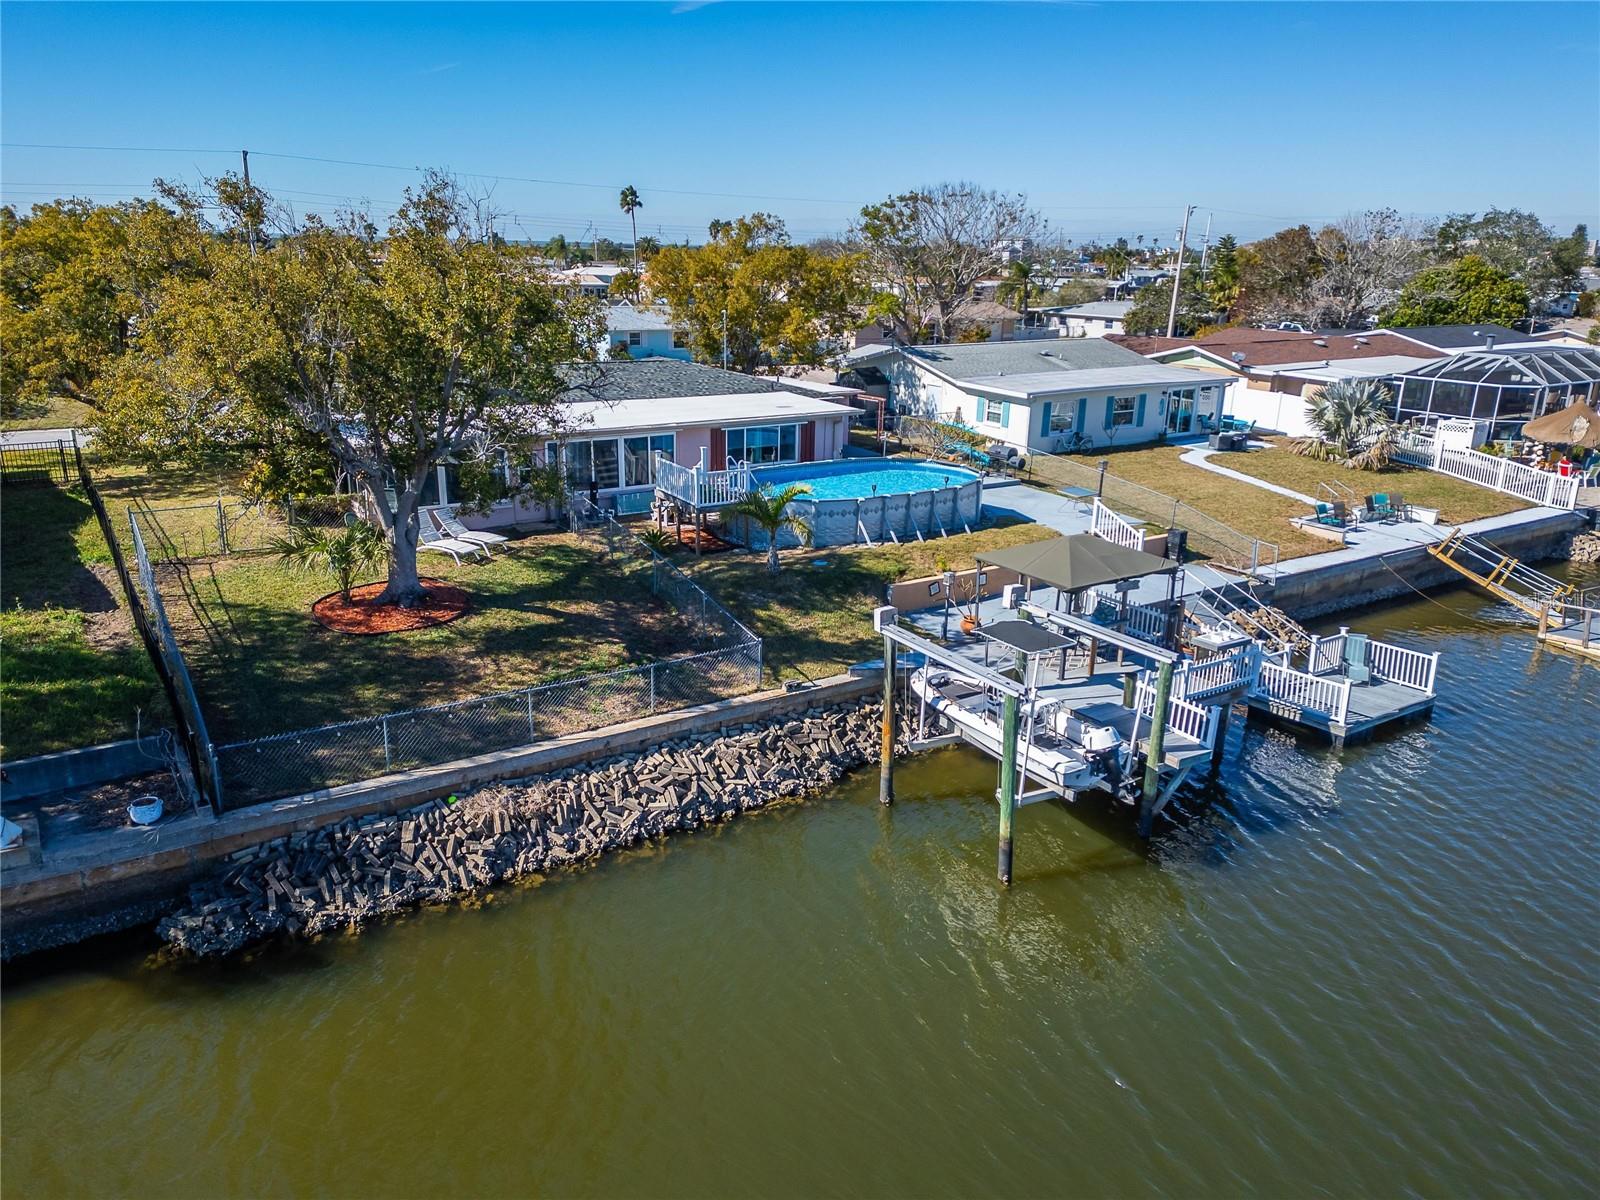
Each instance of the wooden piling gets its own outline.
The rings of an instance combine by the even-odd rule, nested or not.
[[[1211,754],[1210,763],[1213,773],[1219,768],[1224,756],[1226,741],[1232,710],[1232,703],[1228,702],[1219,706],[1215,738]]]
[[[1001,745],[1001,770],[999,796],[998,872],[1000,881],[1009,887],[1012,879],[1013,845],[1012,826],[1017,794],[1017,757],[1019,701],[1015,694],[1006,694],[1003,703],[1003,723]]]
[[[1147,838],[1150,834],[1160,787],[1161,766],[1164,753],[1164,737],[1174,664],[1170,659],[1161,663],[1158,673],[1153,706],[1143,787],[1138,816],[1138,835]]]
[[[894,688],[896,672],[897,647],[894,641],[886,635],[884,641],[884,655],[879,799],[881,804],[887,805],[893,802],[893,771],[895,736]]]

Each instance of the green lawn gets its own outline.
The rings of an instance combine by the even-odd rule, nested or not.
[[[21,757],[132,736],[142,713],[145,728],[170,724],[164,696],[128,616],[106,546],[86,498],[51,486],[7,486],[0,488],[0,630],[0,717],[6,757]]]
[[[64,397],[52,397],[45,401],[22,403],[13,415],[0,422],[0,429],[16,431],[53,428],[82,428],[94,423],[97,416],[96,410],[83,402]]]
[[[230,741],[498,692],[670,655],[690,648],[686,630],[671,608],[650,596],[647,584],[568,534],[530,536],[495,552],[494,559],[456,565],[440,554],[422,555],[423,574],[446,579],[468,591],[473,607],[467,616],[451,624],[414,632],[368,637],[332,633],[313,620],[309,606],[336,586],[327,575],[298,573],[266,555],[242,555],[162,568],[162,588],[171,620],[186,655],[214,741]]]
[[[1032,464],[1038,477],[1048,482],[1082,484],[1101,458],[1109,460],[1108,473],[1181,501],[1248,536],[1278,545],[1283,559],[1328,551],[1328,541],[1303,532],[1290,522],[1309,513],[1306,504],[1180,461],[1186,447],[1162,445],[1135,447],[1085,455],[1037,456]],[[1441,509],[1441,520],[1453,524],[1527,507],[1517,499],[1426,470],[1397,465],[1380,472],[1362,472],[1301,457],[1288,450],[1286,439],[1274,439],[1271,449],[1225,455],[1220,461],[1228,468],[1315,497],[1321,482],[1336,482],[1363,496],[1376,491],[1401,492],[1410,503]],[[1121,495],[1112,484],[1107,489],[1107,503],[1140,518],[1161,521],[1157,502],[1131,490]]]
[[[947,564],[953,569],[971,569],[975,552],[1055,537],[1055,531],[1039,524],[1016,523],[916,544],[838,547],[783,552],[780,573],[775,579],[766,572],[764,556],[735,551],[695,561],[681,556],[676,561],[764,640],[764,657],[770,673],[777,679],[830,676],[851,664],[881,656],[881,642],[871,627],[871,610],[884,603],[886,585],[893,581],[936,574]]]

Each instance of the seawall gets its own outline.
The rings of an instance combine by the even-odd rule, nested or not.
[[[116,829],[74,839],[65,846],[46,845],[37,864],[7,858],[0,876],[0,908],[4,914],[0,952],[7,958],[149,923],[177,908],[191,884],[208,879],[264,845],[374,817],[392,816],[436,799],[502,781],[545,776],[599,761],[644,754],[683,737],[719,736],[723,731],[783,721],[809,710],[859,704],[879,686],[871,676],[840,675],[801,691],[772,691],[664,714],[530,746],[318,791],[221,815],[189,814],[148,830]]]
[[[1268,594],[1272,603],[1294,618],[1305,620],[1415,595],[1415,590],[1465,581],[1454,569],[1431,556],[1420,544],[1368,555],[1334,554],[1286,563]],[[1573,536],[1588,527],[1588,519],[1583,513],[1538,513],[1518,519],[1501,518],[1465,526],[1467,532],[1491,541],[1504,552],[1531,564],[1561,555]]]

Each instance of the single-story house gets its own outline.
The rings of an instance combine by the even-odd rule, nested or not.
[[[1337,378],[1383,378],[1442,356],[1444,352],[1385,332],[1326,334],[1230,327],[1200,338],[1113,337],[1119,346],[1142,353],[1154,361],[1215,374],[1227,378],[1225,415],[1254,423],[1259,429],[1300,436],[1310,432],[1306,394]]]
[[[1199,432],[1218,417],[1225,385],[1206,372],[1161,365],[1102,339],[1051,339],[1046,340],[863,348],[846,356],[851,370],[866,383],[882,383],[893,413],[962,422],[984,435],[1029,453],[1054,453],[1079,434],[1096,446],[1128,445]]]
[[[777,378],[763,378],[669,358],[576,365],[567,371],[574,387],[563,396],[563,434],[549,441],[538,456],[544,462],[561,461],[570,490],[587,495],[593,485],[603,505],[625,513],[647,512],[654,493],[654,454],[663,452],[676,464],[692,467],[704,461],[711,469],[726,469],[729,460],[768,464],[830,460],[842,456],[858,408],[803,390],[808,385]],[[529,501],[504,501],[483,517],[463,517],[467,524],[482,528],[538,522],[550,516],[543,505]],[[455,467],[444,465],[424,493],[424,504],[452,504]],[[512,482],[534,465],[501,458],[504,471]]]
[[[624,357],[615,348],[621,346],[626,352],[626,356],[636,359],[650,356],[689,360],[692,354],[681,334],[675,330],[668,313],[664,308],[640,307],[625,303],[608,306],[605,313],[607,327],[605,351],[613,357]]]
[[[1474,350],[1492,351],[1496,346],[1528,340],[1529,335],[1526,330],[1519,331],[1506,326],[1492,323],[1431,326],[1395,327],[1380,327],[1372,333],[1389,335],[1440,353],[1449,354]]]

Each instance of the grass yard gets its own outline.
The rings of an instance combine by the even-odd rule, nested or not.
[[[937,574],[946,562],[953,569],[971,569],[975,552],[1055,537],[1055,531],[1041,525],[1019,522],[918,544],[830,547],[812,551],[798,550],[782,553],[782,572],[775,578],[766,573],[764,556],[735,551],[699,560],[678,556],[677,562],[764,640],[764,659],[774,678],[825,677],[851,664],[881,656],[881,641],[871,628],[871,611],[884,602],[885,588],[891,581]]]
[[[0,429],[11,431],[64,428],[82,428],[93,424],[97,416],[96,410],[88,404],[65,397],[51,397],[46,401],[21,403],[14,414],[0,422]]]
[[[1093,472],[1100,458],[1109,460],[1108,473],[1179,500],[1249,536],[1279,545],[1282,559],[1326,552],[1330,543],[1292,526],[1292,518],[1307,515],[1309,509],[1299,502],[1181,461],[1180,456],[1188,447],[1157,445],[1087,454],[1057,456],[1075,469],[1053,469],[1052,457],[1040,456],[1032,462],[1040,478],[1082,484],[1085,471]],[[1409,502],[1441,510],[1441,521],[1453,524],[1527,507],[1521,500],[1426,470],[1397,465],[1376,473],[1359,471],[1296,456],[1287,447],[1287,439],[1273,439],[1272,449],[1223,455],[1220,463],[1231,469],[1314,497],[1321,482],[1337,482],[1363,495],[1378,491],[1401,492]],[[1118,508],[1119,496],[1108,486],[1107,502]],[[1156,517],[1161,514],[1136,512],[1140,517]]]
[[[327,631],[310,617],[310,604],[336,587],[331,576],[297,573],[268,555],[242,555],[162,568],[162,587],[168,611],[190,667],[214,741],[232,741],[504,691],[666,656],[690,648],[685,628],[672,609],[606,557],[567,534],[533,536],[496,550],[494,558],[456,565],[438,553],[420,556],[423,574],[448,580],[469,592],[473,608],[462,620],[434,628],[371,638]]]
[[[1377,492],[1400,492],[1409,503],[1440,510],[1441,524],[1452,525],[1531,507],[1526,501],[1439,473],[1397,464],[1377,472],[1355,470],[1294,455],[1289,449],[1289,438],[1272,438],[1273,450],[1223,456],[1226,465],[1245,474],[1316,497],[1320,483],[1332,483],[1346,487],[1361,497]]]
[[[144,727],[170,724],[165,698],[126,611],[109,553],[87,499],[52,485],[0,487],[0,691],[0,735],[6,757],[22,757],[132,736],[142,711]]]

